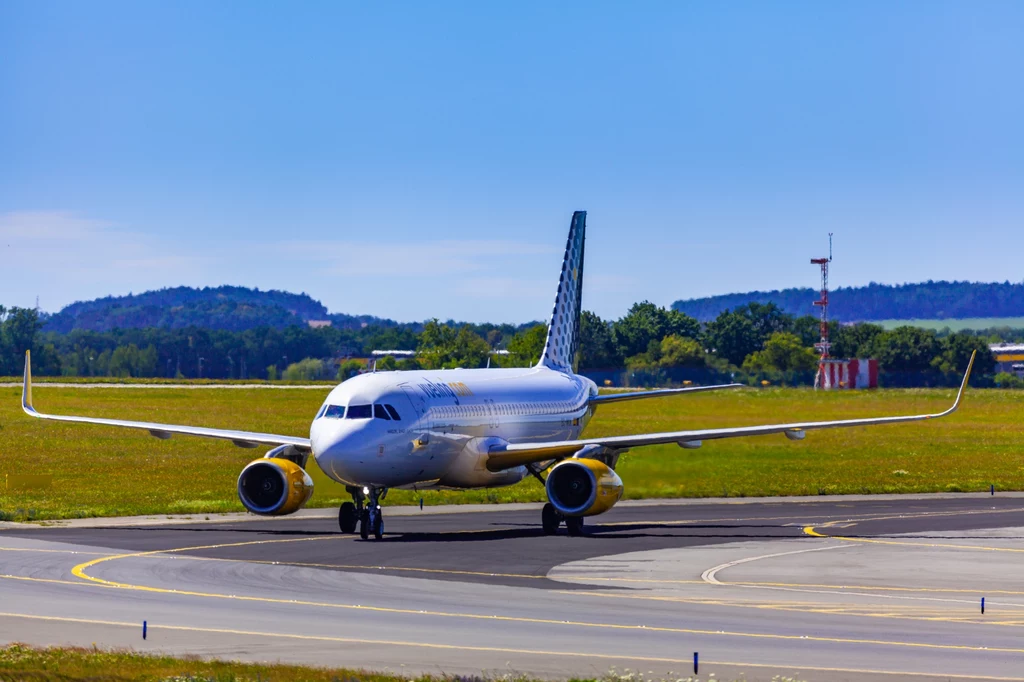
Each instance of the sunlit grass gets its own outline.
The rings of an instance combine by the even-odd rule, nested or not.
[[[34,680],[51,681],[86,680],[93,682],[108,680],[130,680],[164,682],[379,682],[402,682],[408,679],[420,682],[462,682],[454,678],[438,676],[403,677],[393,674],[355,670],[292,665],[205,660],[197,657],[177,657],[136,653],[131,651],[56,647],[43,649],[14,644],[0,648],[0,680]],[[525,681],[525,677],[510,678],[509,682]],[[478,682],[491,682],[480,676]]]
[[[407,676],[361,670],[315,667],[294,665],[207,660],[196,657],[178,657],[145,654],[129,651],[63,647],[37,648],[17,644],[0,647],[0,680],[29,680],[45,682],[89,681],[94,682],[134,680],[150,682],[442,682],[529,682],[535,678],[513,672],[483,675],[448,675],[441,672],[431,675]],[[613,668],[601,677],[572,677],[567,682],[700,682],[701,677],[671,675],[667,677],[645,676],[641,671],[617,670]],[[795,678],[776,676],[772,682],[799,682]],[[723,679],[710,672],[704,680]]]
[[[992,317],[988,318],[934,319],[895,319],[874,321],[870,323],[880,325],[887,329],[891,329],[902,326],[912,326],[939,331],[947,328],[954,332],[967,329],[976,330],[982,330],[1005,327],[1016,329],[1024,328],[1024,317]]]
[[[970,390],[958,414],[933,422],[808,433],[805,441],[791,442],[781,436],[709,441],[699,450],[683,450],[674,445],[641,448],[622,456],[619,467],[628,498],[839,494],[987,490],[992,483],[1000,490],[1024,490],[1024,391]],[[0,388],[0,486],[8,473],[52,474],[54,484],[47,490],[5,490],[0,487],[0,518],[35,519],[147,514],[197,514],[243,510],[234,493],[238,471],[263,450],[241,450],[225,442],[185,437],[162,441],[131,430],[33,420],[20,411],[20,388]],[[882,390],[867,392],[827,392],[774,388],[730,391],[620,403],[602,407],[588,429],[587,436],[805,420],[941,411],[953,401],[953,389]],[[141,390],[56,388],[38,387],[34,401],[43,410],[302,435],[330,387],[323,390],[206,389],[201,391],[164,388]],[[425,504],[526,501],[543,501],[543,488],[532,478],[510,488],[479,491],[422,493]],[[309,466],[317,488],[310,505],[331,507],[347,498],[343,488]],[[388,505],[418,503],[419,493],[392,491]]]

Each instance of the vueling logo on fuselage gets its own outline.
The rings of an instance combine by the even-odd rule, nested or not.
[[[436,383],[427,380],[417,385],[423,393],[429,397],[438,398],[454,398],[455,404],[459,404],[459,397],[473,395],[472,390],[462,382]]]

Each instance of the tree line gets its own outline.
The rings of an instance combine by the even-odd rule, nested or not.
[[[40,376],[256,379],[301,378],[336,379],[341,364],[344,377],[365,366],[365,362],[343,361],[353,357],[366,357],[373,349],[422,350],[427,354],[416,362],[426,367],[481,366],[487,362],[491,348],[516,348],[520,341],[512,341],[518,332],[532,329],[535,325],[441,323],[435,320],[424,324],[371,324],[349,328],[291,325],[280,329],[266,326],[240,331],[193,326],[182,328],[149,327],[93,331],[77,329],[66,333],[42,330],[45,318],[33,309],[0,307],[0,376],[16,376],[22,373],[25,349],[33,351],[33,372]]]
[[[33,371],[42,376],[157,377],[243,379],[344,379],[365,368],[365,361],[355,360],[377,349],[414,350],[415,358],[382,358],[377,369],[436,368],[531,365],[540,357],[546,335],[546,325],[476,325],[447,323],[431,320],[421,325],[369,326],[354,328],[291,326],[281,329],[263,327],[241,331],[158,327],[60,333],[43,330],[38,312],[29,309],[0,307],[0,375],[20,375],[25,349],[33,349]],[[646,383],[667,383],[688,378],[701,382],[721,379],[794,383],[812,383],[818,357],[813,347],[820,337],[819,320],[811,316],[792,316],[773,304],[751,302],[721,313],[705,324],[684,313],[645,301],[634,305],[618,320],[604,320],[588,310],[582,313],[579,364],[581,372],[628,371]],[[888,330],[871,323],[848,325],[832,323],[830,330],[833,357],[878,359],[885,385],[938,385],[957,381],[974,349],[979,351],[976,374],[991,374],[995,364],[987,344],[999,338],[971,332],[943,333],[909,326]],[[508,354],[494,355],[499,348]]]
[[[645,302],[635,304],[625,316],[609,323],[590,313],[583,314],[581,368],[624,367],[645,377],[644,383],[659,383],[659,379],[685,377],[684,367],[695,378],[710,376],[755,382],[813,383],[819,356],[813,345],[820,340],[820,320],[812,316],[791,316],[772,303],[749,302],[718,314],[715,318],[704,324],[681,312]],[[976,370],[979,375],[992,373],[995,362],[988,347],[991,337],[970,332],[944,333],[908,326],[888,330],[871,322],[849,325],[832,322],[829,327],[832,357],[845,358],[876,358],[887,385],[940,385],[958,380],[974,350],[978,351]]]
[[[915,284],[887,285],[874,283],[859,287],[841,287],[829,293],[831,313],[838,319],[853,321],[928,319],[958,319],[1024,316],[1024,282],[987,283],[950,281],[929,281]],[[703,321],[711,321],[722,311],[736,308],[749,302],[774,303],[785,312],[798,316],[814,314],[813,301],[819,297],[819,292],[810,288],[793,288],[782,290],[748,292],[677,301],[671,307]]]

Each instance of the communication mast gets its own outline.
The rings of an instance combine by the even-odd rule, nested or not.
[[[813,305],[820,306],[820,341],[815,345],[815,349],[819,351],[821,361],[827,360],[830,356],[829,328],[828,319],[828,268],[832,258],[832,233],[829,233],[829,257],[823,258],[811,259],[810,263],[821,267],[821,289],[820,300],[815,301]]]

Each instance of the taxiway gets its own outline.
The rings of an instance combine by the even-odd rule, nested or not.
[[[641,670],[648,679],[691,675],[694,651],[700,653],[701,677],[767,679],[779,674],[814,680],[981,677],[1024,680],[1024,496],[1006,494],[885,498],[793,499],[739,503],[735,500],[654,504],[623,504],[590,523],[586,537],[542,536],[534,508],[448,513],[412,510],[388,516],[384,541],[366,541],[340,534],[330,512],[285,519],[131,525],[99,522],[67,527],[0,529],[0,641],[107,646],[247,660],[272,660],[417,673],[516,672],[545,677],[601,676],[611,668]],[[148,639],[141,638],[142,621],[148,622]]]

